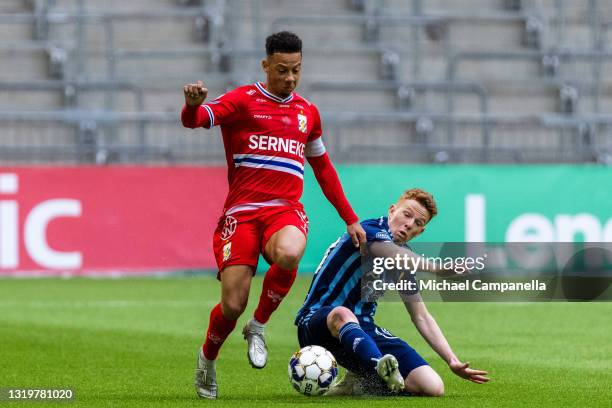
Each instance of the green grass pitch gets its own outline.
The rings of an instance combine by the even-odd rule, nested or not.
[[[211,277],[105,279],[0,279],[0,387],[59,388],[72,387],[76,395],[74,403],[0,402],[8,407],[15,406],[201,407],[206,406],[272,407],[283,406],[386,407],[402,405],[416,407],[610,406],[612,399],[612,303],[469,303],[430,303],[429,307],[459,357],[472,363],[474,367],[489,370],[492,380],[489,384],[476,385],[455,377],[418,335],[401,304],[384,303],[379,306],[378,323],[410,342],[441,375],[446,384],[446,395],[441,398],[390,398],[304,397],[292,390],[287,377],[287,361],[297,345],[293,316],[303,300],[311,278],[306,276],[298,278],[291,293],[268,325],[267,336],[271,358],[265,370],[253,370],[246,360],[246,347],[239,330],[251,314],[259,296],[261,279],[255,279],[248,309],[222,350],[218,367],[220,399],[216,401],[197,400],[192,384],[196,350],[202,342],[210,309],[219,299],[219,284]]]

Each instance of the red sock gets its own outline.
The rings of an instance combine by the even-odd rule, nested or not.
[[[225,317],[222,312],[221,304],[219,303],[212,309],[207,333],[206,340],[203,346],[203,352],[205,357],[209,360],[213,360],[217,358],[220,349],[223,343],[236,326],[238,320],[230,320]]]
[[[267,272],[264,279],[262,291],[257,308],[254,314],[255,319],[261,323],[267,323],[271,315],[278,307],[283,299],[289,291],[296,277],[297,269],[287,270],[281,268],[274,263]]]

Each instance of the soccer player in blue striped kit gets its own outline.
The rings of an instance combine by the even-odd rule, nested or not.
[[[374,323],[377,302],[362,298],[362,261],[360,251],[353,246],[349,236],[344,233],[327,251],[314,277],[306,299],[295,320],[300,346],[319,345],[327,348],[348,371],[345,380],[330,390],[330,394],[343,395],[369,394],[384,395],[395,393],[428,396],[441,396],[444,392],[444,383],[440,377],[415,350],[404,341]],[[423,232],[427,223],[437,214],[437,206],[431,194],[419,189],[412,189],[404,192],[398,201],[390,206],[387,217],[367,220],[361,223],[366,232],[367,248],[373,257],[393,258],[399,255],[417,256],[407,247],[406,243]],[[413,324],[427,342],[446,362],[452,372],[460,377],[479,384],[489,381],[486,371],[472,369],[468,362],[463,362],[455,355],[436,322],[427,309],[419,293],[415,290],[400,293]],[[434,273],[446,273],[450,271],[427,270]],[[415,283],[413,274],[407,274]]]

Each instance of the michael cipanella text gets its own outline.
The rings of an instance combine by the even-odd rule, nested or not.
[[[387,282],[382,279],[377,279],[372,282],[374,290],[421,291],[493,291],[503,293],[507,291],[546,291],[546,284],[536,279],[526,282],[484,282],[479,279],[466,280],[460,282],[444,280],[400,280],[396,282]],[[425,270],[440,270],[453,271],[458,275],[484,270],[486,255],[479,257],[424,257],[416,257],[405,254],[398,254],[394,257],[374,257],[372,273],[379,275],[391,271],[407,271],[414,275],[416,271]]]

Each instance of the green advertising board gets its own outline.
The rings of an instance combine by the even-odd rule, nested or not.
[[[457,242],[468,241],[483,242],[528,241],[563,242],[586,240],[597,242],[612,242],[612,168],[596,166],[540,165],[509,166],[458,165],[436,166],[382,165],[346,165],[337,167],[345,192],[358,215],[363,219],[386,215],[389,205],[396,201],[404,190],[415,187],[424,189],[434,194],[440,211],[417,240],[423,242]],[[307,170],[303,200],[311,224],[307,249],[300,267],[301,272],[311,272],[315,270],[325,250],[345,229],[343,222],[323,195],[311,171]]]

